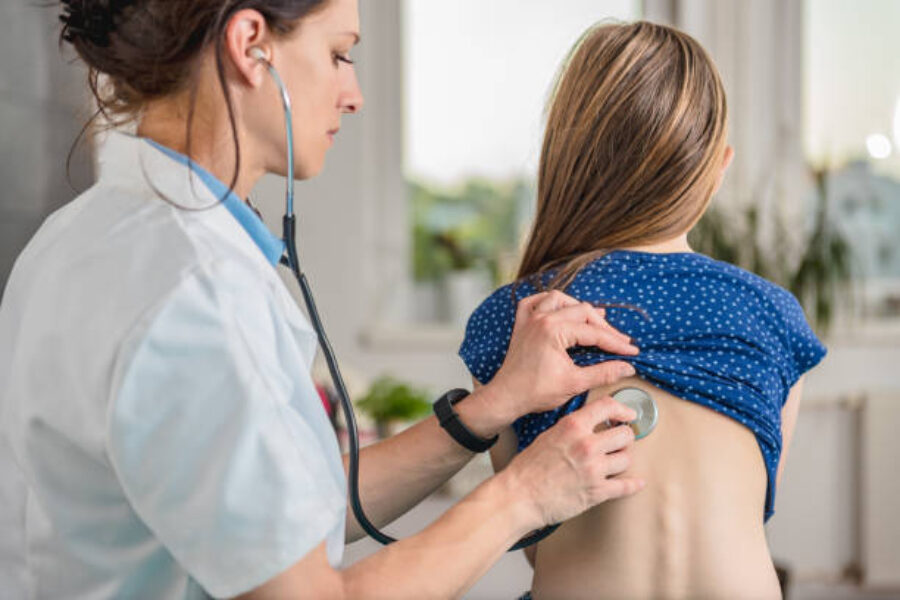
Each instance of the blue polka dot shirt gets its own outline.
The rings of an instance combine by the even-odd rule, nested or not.
[[[765,462],[768,478],[764,520],[773,515],[775,477],[782,446],[781,411],[791,388],[803,374],[821,361],[827,351],[812,331],[797,300],[786,290],[738,267],[695,253],[662,254],[616,250],[582,268],[565,292],[580,300],[605,305],[627,305],[606,308],[609,323],[633,338],[642,351],[637,357],[611,355],[594,348],[576,347],[568,351],[576,364],[585,366],[616,358],[632,363],[640,377],[677,397],[703,405],[743,424],[755,434]],[[510,341],[518,301],[538,291],[530,282],[520,282],[498,289],[471,314],[459,353],[472,375],[481,383],[488,383],[500,368]],[[578,395],[553,411],[525,415],[513,424],[520,450],[529,445],[535,437],[584,403],[587,394]]]

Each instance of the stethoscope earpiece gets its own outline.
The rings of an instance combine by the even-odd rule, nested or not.
[[[251,57],[261,62],[267,63],[269,62],[265,52],[262,48],[258,47],[252,47],[248,50]]]

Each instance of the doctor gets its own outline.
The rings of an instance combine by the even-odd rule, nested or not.
[[[308,374],[317,339],[274,270],[285,245],[267,230],[245,199],[263,173],[286,173],[280,98],[258,50],[279,70],[293,98],[297,177],[316,176],[345,114],[357,113],[363,102],[349,52],[359,40],[357,0],[68,0],[62,2],[63,37],[90,67],[92,88],[103,110],[114,120],[136,122],[137,135],[114,134],[117,152],[101,169],[98,183],[47,219],[16,262],[0,307],[0,406],[4,437],[0,452],[9,452],[22,476],[5,511],[16,520],[6,539],[15,540],[15,581],[3,583],[31,598],[190,598],[244,595],[248,598],[438,598],[460,596],[518,538],[537,527],[569,518],[603,501],[637,492],[643,482],[614,476],[627,469],[632,435],[628,426],[593,433],[604,420],[629,421],[635,414],[609,399],[571,414],[422,533],[395,543],[345,570],[338,569],[344,543],[362,535],[347,507],[345,470],[337,444]],[[637,353],[627,338],[605,324],[601,312],[558,293],[533,296],[520,304],[508,359],[495,379],[453,406],[470,435],[487,440],[522,414],[549,409],[581,391],[634,373],[624,361],[578,369],[564,351],[572,345],[596,345],[620,355]],[[420,501],[474,456],[431,417],[396,437],[362,451],[360,489],[367,512],[376,524],[387,524]]]

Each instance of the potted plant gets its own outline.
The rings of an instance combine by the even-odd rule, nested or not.
[[[435,246],[444,250],[450,259],[450,269],[444,273],[441,281],[447,320],[454,325],[464,327],[470,314],[490,292],[491,286],[490,274],[485,268],[479,268],[476,254],[462,242],[462,237],[457,231],[447,231],[434,235]]]
[[[792,253],[783,242],[790,235],[777,212],[771,222],[761,223],[761,214],[756,205],[751,205],[738,214],[726,214],[722,209],[714,206],[704,215],[690,235],[690,243],[697,251],[717,259],[738,265],[787,288],[797,297],[820,333],[825,334],[833,323],[838,302],[848,297],[852,271],[853,252],[849,242],[841,231],[835,226],[834,218],[829,211],[829,171],[825,169],[810,169],[814,184],[812,200],[813,224],[811,230],[802,235],[802,245]],[[774,243],[766,244],[760,241],[759,231],[765,224],[774,227]]]
[[[426,392],[389,376],[382,376],[373,383],[366,394],[357,402],[357,406],[375,421],[379,437],[383,439],[388,437],[410,422],[421,418],[429,414],[432,409],[432,405]]]
[[[413,181],[409,183],[413,226],[413,270],[415,285],[427,289],[434,299],[435,318],[459,327],[464,326],[470,314],[495,286],[507,281],[514,272],[520,233],[530,219],[534,193],[533,187],[526,180],[516,179],[502,181],[473,177],[451,186]]]

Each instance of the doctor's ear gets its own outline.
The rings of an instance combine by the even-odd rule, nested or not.
[[[258,11],[251,9],[244,9],[236,12],[230,19],[225,29],[223,56],[226,61],[231,63],[245,83],[253,87],[260,86],[265,76],[265,63],[271,59],[268,42],[271,36],[264,17]]]

